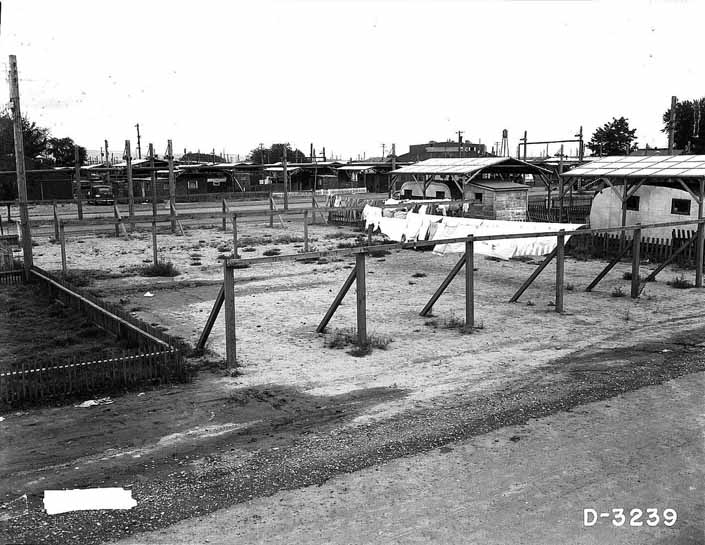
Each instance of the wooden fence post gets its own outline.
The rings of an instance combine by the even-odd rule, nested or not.
[[[56,202],[54,202],[53,205],[54,226],[55,236],[55,240],[59,240],[59,220],[57,210]]]
[[[356,253],[356,286],[357,308],[357,322],[358,344],[361,348],[367,345],[366,303],[365,260],[365,252]]]
[[[368,237],[368,245],[371,246],[372,244],[373,230],[374,228],[372,224],[371,223],[368,227],[367,231]]]
[[[225,317],[226,355],[226,368],[233,368],[237,366],[236,351],[236,329],[235,314],[234,291],[234,269],[228,266],[226,259],[223,264],[224,274],[224,295]]]
[[[474,325],[474,244],[473,235],[470,235],[465,244],[465,279],[466,301],[465,332],[472,332]]]
[[[563,301],[564,297],[564,268],[565,230],[561,229],[557,237],[556,268],[556,291],[555,312],[562,313],[564,309]]]
[[[232,217],[233,235],[233,255],[236,260],[240,257],[238,253],[238,239],[237,218],[237,214],[233,213]]]
[[[67,267],[66,252],[65,241],[64,224],[62,220],[59,225],[59,239],[61,247],[62,276],[65,277],[67,273]]]
[[[304,213],[303,221],[304,237],[304,251],[307,252],[309,251],[309,247],[308,224],[308,210],[305,210]]]
[[[270,187],[269,202],[269,209],[270,213],[269,218],[269,227],[273,229],[273,216],[274,206],[273,197],[271,189],[271,185]]]
[[[155,268],[158,264],[158,258],[157,235],[157,225],[155,219],[152,222],[152,232],[153,254],[153,260]]]
[[[222,226],[223,232],[226,232],[227,227],[226,218],[227,208],[227,204],[225,199],[223,199],[222,202],[222,212],[223,216],[222,221]]]
[[[641,228],[636,228],[633,233],[632,250],[632,265],[631,288],[631,298],[638,298],[640,290],[640,279],[639,274],[640,258],[641,236]]]
[[[703,265],[705,242],[705,227],[702,222],[703,218],[703,212],[705,196],[705,180],[700,179],[699,184],[698,218],[701,223],[698,223],[697,230],[696,257],[696,280],[695,285],[699,288],[703,288]]]

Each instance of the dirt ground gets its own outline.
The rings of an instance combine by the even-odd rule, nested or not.
[[[455,280],[434,308],[434,317],[420,318],[419,311],[460,256],[436,256],[429,252],[399,251],[367,260],[368,331],[392,341],[364,358],[325,346],[327,337],[314,331],[352,267],[351,257],[310,263],[276,263],[236,270],[236,304],[239,370],[234,374],[212,366],[225,355],[222,315],[207,345],[212,354],[200,362],[206,369],[193,384],[116,398],[114,405],[89,409],[54,408],[6,414],[0,432],[14,439],[0,453],[1,502],[8,503],[27,493],[27,513],[9,510],[2,527],[10,537],[45,543],[91,543],[158,528],[281,491],[325,482],[330,478],[467,440],[544,417],[705,369],[702,353],[704,291],[672,288],[665,283],[683,270],[666,269],[638,300],[611,296],[617,287],[629,294],[629,282],[621,276],[631,265],[621,264],[590,294],[582,290],[606,263],[567,259],[565,314],[554,313],[554,267],[547,268],[517,304],[506,303],[539,261],[495,261],[476,256],[476,331],[468,335],[448,326],[465,314],[463,280]],[[182,274],[170,280],[138,277],[133,267],[151,259],[151,238],[146,232],[129,240],[104,237],[67,240],[69,268],[97,271],[90,289],[124,305],[144,320],[167,327],[169,332],[195,344],[223,279],[218,257],[231,251],[232,234],[213,229],[190,229],[185,237],[160,233],[161,257],[174,262]],[[49,517],[41,511],[41,494],[44,489],[111,485],[131,487],[139,505],[125,513],[76,513]],[[276,247],[286,254],[301,251],[301,223],[288,223],[289,230],[262,228],[261,224],[242,224],[239,235],[252,258]],[[355,232],[316,224],[308,229],[320,251],[354,240]],[[355,326],[354,287],[328,327],[332,331]],[[60,262],[58,246],[40,239],[35,261],[44,268],[56,269]],[[702,398],[689,397],[690,410],[703,414]],[[565,457],[566,473],[574,472],[581,462]],[[639,447],[646,458],[658,445],[658,440]],[[600,487],[599,475],[585,473],[583,478]],[[589,422],[577,422],[577,429],[590,434]],[[519,458],[510,457],[496,464],[519,464]],[[642,275],[654,267],[644,262]]]

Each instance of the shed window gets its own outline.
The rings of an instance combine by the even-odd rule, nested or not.
[[[162,185],[162,189],[165,190],[169,190],[169,183],[163,183]]]
[[[627,198],[626,204],[626,208],[627,210],[638,211],[639,209],[640,197],[638,196],[632,196]]]
[[[404,191],[404,198],[409,198],[409,199],[413,197],[413,190],[407,189],[405,190]]]
[[[690,215],[691,201],[688,199],[672,199],[671,213],[679,215]]]
[[[445,191],[436,191],[435,198],[438,199],[445,199]]]
[[[198,181],[196,180],[188,180],[188,189],[191,190],[197,190],[198,188]]]
[[[483,194],[481,193],[474,193],[474,200],[480,203],[483,201]]]

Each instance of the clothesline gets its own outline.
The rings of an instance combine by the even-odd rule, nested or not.
[[[528,236],[524,238],[490,241],[479,241],[473,246],[476,254],[506,259],[522,256],[538,256],[550,253],[557,246],[556,238],[551,236],[531,237],[531,233],[579,229],[583,224],[527,222],[451,217],[426,214],[426,206],[421,206],[418,212],[388,211],[378,207],[366,205],[362,213],[367,228],[370,224],[392,240],[399,242],[409,242],[417,240],[439,240],[472,235],[476,236],[526,232]],[[465,252],[465,246],[461,243],[441,244],[434,247],[434,253],[440,254]],[[566,243],[571,238],[567,234]]]

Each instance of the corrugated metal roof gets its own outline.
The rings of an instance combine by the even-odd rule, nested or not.
[[[599,158],[562,174],[564,176],[579,177],[632,177],[643,178],[648,177],[657,178],[680,177],[684,178],[705,177],[705,155],[664,155],[660,156],[612,156]]]
[[[347,165],[337,168],[337,170],[350,171],[359,171],[374,170],[376,166],[372,165]]]
[[[429,159],[391,171],[391,174],[420,174],[424,175],[441,174],[468,175],[485,168],[505,164],[510,166],[527,167],[528,170],[548,172],[547,170],[537,166],[517,159],[505,157],[478,157],[474,158],[458,158],[454,159],[444,158],[437,158]]]
[[[284,168],[280,166],[281,167],[273,167],[265,168],[264,170],[265,172],[282,173],[284,169]],[[291,174],[302,169],[296,167],[287,167],[287,174]]]

